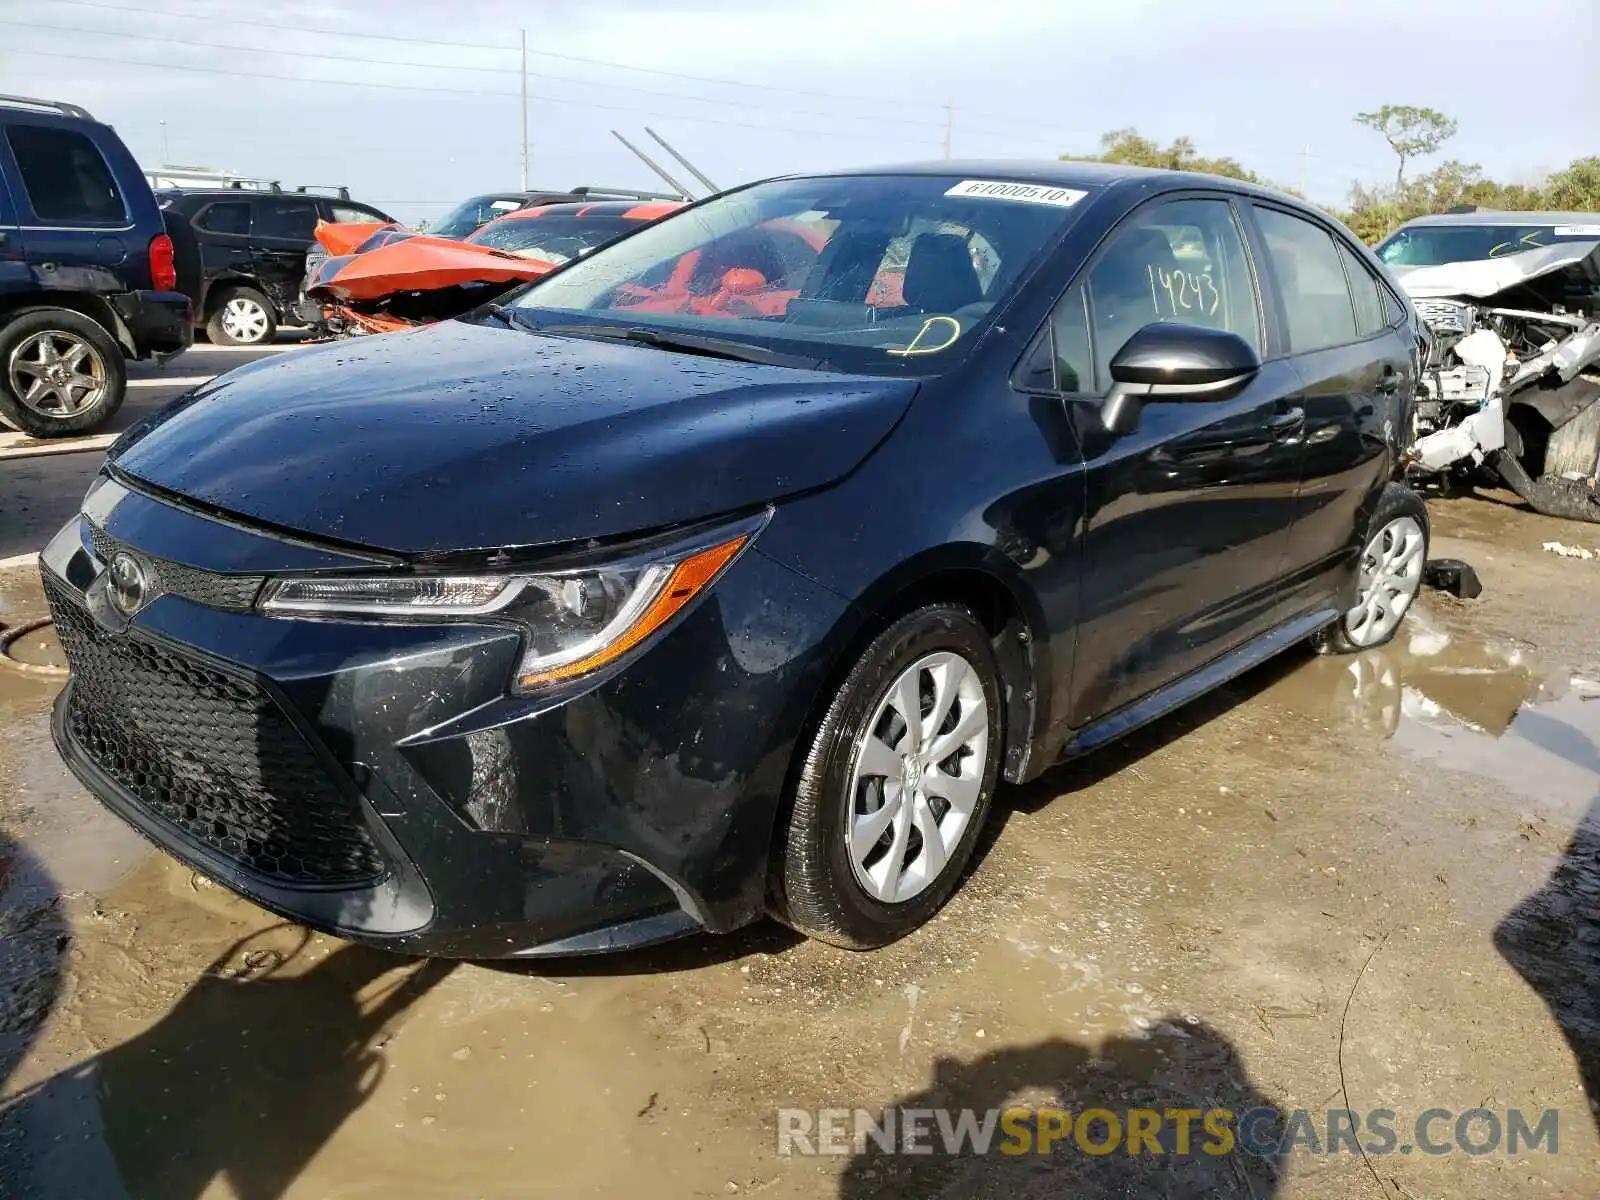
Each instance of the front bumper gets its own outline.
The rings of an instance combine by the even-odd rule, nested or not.
[[[481,625],[379,625],[267,618],[248,608],[254,579],[278,572],[374,565],[214,520],[105,481],[42,555],[46,586],[74,675],[55,706],[54,739],[71,770],[109,807],[175,857],[266,907],[315,928],[404,952],[470,958],[575,953],[637,945],[697,929],[728,930],[761,914],[773,823],[793,746],[820,681],[844,602],[752,550],[697,605],[613,673],[534,700],[505,694],[520,645],[515,630]],[[127,620],[109,603],[104,561],[121,548],[147,564],[154,598]]]
[[[192,345],[194,333],[191,300],[185,295],[174,292],[137,291],[108,296],[127,333],[133,357],[140,359],[151,357],[162,363],[181,353]]]

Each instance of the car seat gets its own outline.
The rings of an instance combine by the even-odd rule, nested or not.
[[[982,286],[972,261],[966,238],[956,233],[921,233],[913,240],[907,259],[902,293],[907,305],[924,313],[950,314],[984,299]]]

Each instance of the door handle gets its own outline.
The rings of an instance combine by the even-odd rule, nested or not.
[[[1385,368],[1375,388],[1376,393],[1382,395],[1389,395],[1397,393],[1400,387],[1401,377],[1399,372],[1391,367]]]
[[[1305,424],[1305,413],[1303,408],[1296,407],[1268,419],[1266,425],[1269,432],[1274,438],[1283,439],[1298,435],[1303,429]]]

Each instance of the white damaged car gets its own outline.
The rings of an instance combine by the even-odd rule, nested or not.
[[[1600,214],[1474,211],[1427,216],[1405,224],[1375,249],[1405,290],[1432,333],[1431,351],[1415,410],[1411,467],[1419,475],[1465,475],[1487,468],[1541,513],[1600,522],[1596,478],[1600,465]]]

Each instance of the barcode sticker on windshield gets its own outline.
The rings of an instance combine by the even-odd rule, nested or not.
[[[947,190],[945,196],[954,196],[990,198],[1071,208],[1088,193],[1082,190],[1009,181],[965,180]]]
[[[1600,224],[1582,224],[1578,225],[1571,225],[1555,226],[1554,235],[1558,237],[1600,237]]]

